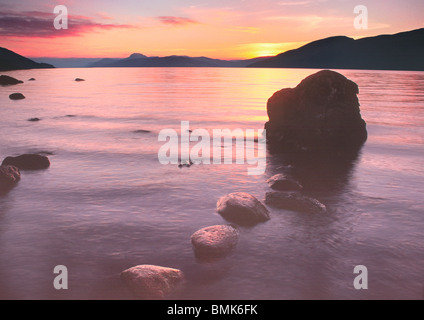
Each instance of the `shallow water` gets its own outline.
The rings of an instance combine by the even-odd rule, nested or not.
[[[274,155],[268,155],[266,174],[258,176],[247,175],[248,165],[197,165],[181,169],[174,165],[160,165],[157,152],[164,143],[158,141],[159,131],[167,128],[179,130],[181,121],[190,121],[190,129],[261,129],[267,120],[266,101],[276,90],[297,85],[302,79],[316,71],[294,69],[115,68],[111,69],[63,69],[4,72],[26,82],[22,85],[0,88],[0,158],[31,152],[48,152],[52,165],[47,171],[23,172],[22,179],[14,189],[0,197],[0,299],[132,299],[131,295],[119,279],[119,272],[136,265],[150,264],[179,268],[187,275],[187,287],[174,298],[184,299],[422,299],[424,294],[424,202],[422,194],[424,178],[424,72],[340,71],[360,86],[361,112],[368,125],[369,139],[359,154],[332,164],[322,158],[307,162],[296,162]],[[219,197],[232,192],[248,192],[263,200],[268,188],[265,181],[276,172],[285,172],[299,179],[306,186],[306,193],[322,201],[330,208],[326,215],[311,215],[270,208],[272,220],[252,228],[242,228],[239,243],[231,255],[218,262],[202,263],[194,257],[189,237],[199,228],[226,222],[214,211]],[[53,287],[55,265],[66,265],[69,271],[69,290],[56,291]],[[356,291],[353,286],[355,265],[366,265],[369,273],[369,290]],[[8,95],[20,91],[28,98],[21,101],[10,101]],[[85,78],[86,82],[73,82],[76,77]],[[35,117],[41,118],[39,122],[26,121]],[[25,81],[33,77],[38,80],[31,82]]]

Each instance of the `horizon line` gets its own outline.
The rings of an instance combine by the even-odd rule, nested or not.
[[[262,56],[255,56],[251,58],[241,58],[243,57],[235,58],[218,58],[210,57],[205,55],[197,56],[192,56],[184,54],[173,54],[158,56],[159,55],[147,56],[145,57],[149,58],[160,58],[177,56],[178,57],[203,58],[228,61],[243,60],[249,60],[259,58],[270,58],[290,51],[299,49],[306,45],[318,41],[338,37],[345,37],[350,38],[356,41],[357,40],[365,39],[383,36],[391,36],[398,35],[404,33],[416,31],[424,29],[424,27],[419,28],[410,29],[393,33],[389,33],[377,34],[373,36],[358,37],[354,37],[343,35],[336,35],[325,37],[310,41],[300,42],[304,43],[298,47],[277,53],[276,55]],[[80,57],[72,57],[38,56],[27,56],[27,58],[32,59],[90,59],[125,59],[129,57],[134,54],[143,54],[139,52],[133,52],[126,56],[119,56],[88,57],[84,56]]]

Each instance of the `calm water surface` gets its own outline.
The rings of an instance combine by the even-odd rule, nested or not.
[[[119,69],[64,69],[17,71],[4,73],[25,81],[22,85],[0,88],[0,158],[32,152],[49,152],[52,165],[47,171],[23,172],[21,181],[11,192],[0,196],[0,299],[133,299],[119,279],[120,272],[137,264],[152,264],[182,269],[188,278],[187,287],[175,299],[420,299],[424,296],[424,160],[424,72],[339,71],[359,85],[362,114],[368,125],[369,139],[359,154],[335,163],[322,158],[306,162],[296,162],[278,155],[267,155],[267,172],[260,176],[247,176],[248,165],[198,165],[181,169],[174,165],[164,166],[158,162],[159,132],[166,128],[179,129],[182,120],[189,121],[192,129],[261,129],[267,120],[266,101],[274,92],[285,87],[294,87],[304,78],[318,70],[244,69],[123,68]],[[217,199],[225,194],[239,191],[251,193],[262,200],[269,189],[265,181],[277,172],[285,172],[303,183],[308,194],[317,198],[329,207],[326,215],[311,215],[270,208],[272,220],[249,229],[241,229],[240,243],[229,257],[214,263],[202,263],[194,257],[190,241],[191,234],[201,228],[226,222],[215,212]],[[53,287],[55,265],[67,265],[69,272],[69,291],[56,291]],[[357,291],[353,287],[355,265],[367,265],[369,274],[369,291]],[[10,101],[8,95],[20,91],[28,98],[22,101]],[[40,122],[27,122],[34,117],[42,118]],[[85,78],[85,82],[73,82],[76,77]],[[33,76],[37,81],[27,82]]]

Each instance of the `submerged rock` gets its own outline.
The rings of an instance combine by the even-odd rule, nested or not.
[[[138,130],[135,130],[134,133],[140,134],[144,134],[151,133],[151,131],[142,129]]]
[[[340,149],[359,148],[367,139],[366,123],[361,116],[357,95],[359,92],[358,85],[337,72],[324,70],[305,78],[296,88],[286,88],[275,93],[268,101],[267,110],[270,121],[265,124],[268,142],[271,148],[286,151],[321,151],[331,149]]]
[[[133,294],[142,299],[164,299],[173,293],[183,284],[184,280],[183,272],[177,269],[174,269],[150,265],[139,265],[126,270],[121,273],[121,278],[133,293]]]
[[[35,78],[31,78],[27,81],[36,81],[36,79]]]
[[[222,217],[228,221],[244,226],[252,226],[259,223],[264,222],[270,219],[269,211],[267,209],[258,199],[251,195],[246,193],[238,192],[236,193],[232,193],[220,198],[217,204],[217,211]]]
[[[265,203],[270,206],[278,208],[283,209],[300,212],[315,213],[323,213],[327,212],[326,206],[316,199],[297,193],[293,192],[266,192],[266,198]]]
[[[9,94],[9,98],[12,100],[20,100],[25,99],[25,96],[21,93],[14,93],[10,95]]]
[[[6,165],[2,165],[1,167],[0,165],[0,187],[5,187],[10,186],[16,183],[20,180],[21,176],[19,169],[13,166]]]
[[[294,180],[288,178],[283,174],[277,174],[267,180],[268,185],[273,189],[275,190],[286,191],[292,191],[301,190],[303,187],[300,183]]]
[[[182,168],[190,168],[192,165],[196,164],[190,160],[187,161],[183,162],[182,162],[177,166],[181,169]]]
[[[8,157],[3,161],[2,165],[11,165],[16,167],[20,169],[21,170],[40,170],[49,168],[50,164],[50,163],[49,159],[45,156],[40,155],[36,154],[26,154],[15,157]]]
[[[194,248],[195,253],[198,258],[205,260],[211,260],[222,257],[226,255],[235,247],[238,242],[239,233],[234,227],[227,225],[217,225],[204,228],[194,233],[191,237],[191,241]]]
[[[11,85],[21,84],[24,82],[19,80],[18,80],[12,77],[4,75],[0,75],[0,85],[4,86]]]
[[[27,120],[30,122],[37,122],[42,120],[39,118],[31,118]]]

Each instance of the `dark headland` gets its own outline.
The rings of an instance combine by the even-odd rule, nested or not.
[[[424,28],[391,35],[382,35],[374,37],[369,37],[355,40],[351,38],[342,36],[328,38],[312,42],[300,48],[283,53],[271,58],[254,63],[248,67],[265,68],[303,68],[326,69],[359,69],[382,70],[399,70],[424,71]]]
[[[0,71],[20,70],[31,69],[39,69],[54,68],[54,66],[49,64],[43,63],[38,63],[31,60],[5,48],[0,48]]]

